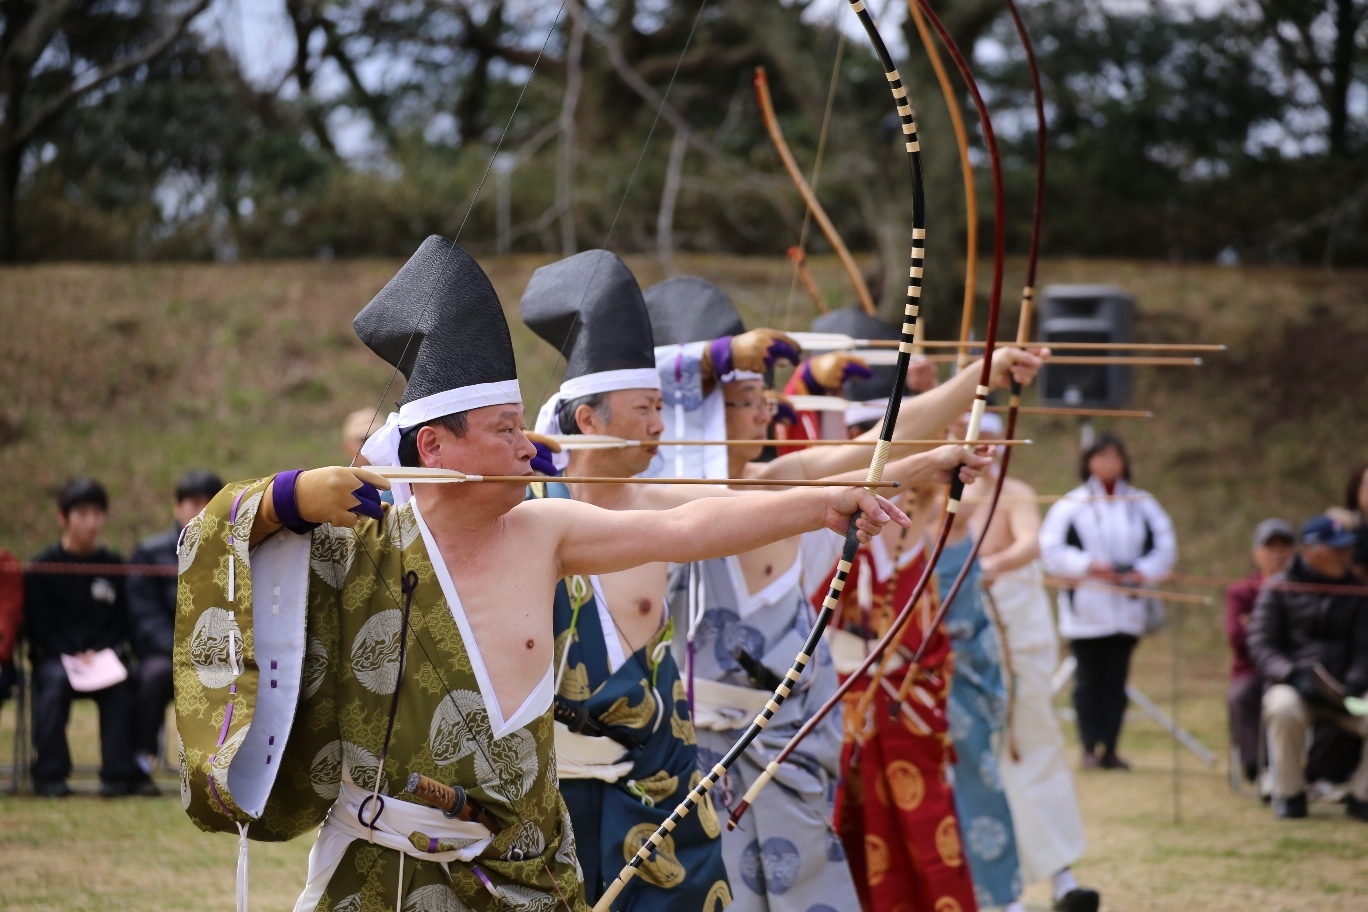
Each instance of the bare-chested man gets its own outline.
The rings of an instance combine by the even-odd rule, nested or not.
[[[558,793],[552,730],[553,603],[560,580],[673,559],[693,560],[757,546],[826,524],[839,533],[858,509],[861,538],[901,513],[863,489],[825,488],[786,492],[770,498],[704,498],[671,511],[609,511],[565,499],[523,500],[524,485],[493,483],[416,484],[416,494],[396,490],[399,506],[381,506],[378,491],[389,484],[368,469],[324,468],[231,485],[188,525],[182,538],[176,682],[183,804],[200,828],[238,833],[244,845],[238,885],[245,890],[247,838],[282,840],[320,828],[298,912],[348,910],[558,908],[585,910],[570,818]],[[453,243],[432,237],[354,321],[363,342],[407,375],[402,407],[366,445],[371,464],[533,477],[511,344],[501,307],[482,269]]]

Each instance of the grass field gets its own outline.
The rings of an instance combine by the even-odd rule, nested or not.
[[[365,261],[210,265],[54,265],[0,270],[0,461],[9,482],[0,489],[0,545],[26,558],[56,537],[51,494],[72,472],[95,473],[112,491],[109,542],[126,553],[136,538],[169,525],[170,489],[183,470],[203,465],[231,479],[339,461],[340,421],[350,410],[397,398],[386,368],[357,342],[348,323],[398,265]],[[1067,260],[1042,264],[1042,282],[1107,282],[1138,294],[1141,341],[1220,341],[1232,347],[1200,369],[1137,370],[1135,405],[1156,411],[1153,421],[1115,423],[1131,444],[1138,484],[1155,492],[1174,517],[1186,573],[1228,575],[1244,573],[1249,531],[1258,519],[1279,513],[1296,522],[1336,502],[1351,467],[1367,458],[1368,273]],[[1174,823],[1170,743],[1152,722],[1131,723],[1124,747],[1138,765],[1130,776],[1091,774],[1078,777],[1092,846],[1079,875],[1105,890],[1107,910],[1362,910],[1368,891],[1368,827],[1343,821],[1340,809],[1317,807],[1309,821],[1277,825],[1255,800],[1230,795],[1223,768],[1208,770],[1187,754],[1181,760],[1182,822]],[[197,833],[174,800],[105,802],[85,797],[63,802],[0,798],[0,906],[6,909],[231,909],[235,839]],[[1179,629],[1181,719],[1208,745],[1223,755],[1225,656],[1218,606],[1185,608]],[[802,299],[786,318],[788,274],[773,260],[683,258],[680,268],[723,282],[752,324],[806,328],[813,311]],[[513,257],[485,263],[511,317],[525,400],[533,413],[560,372],[552,351],[516,321],[518,295],[539,258]],[[1059,493],[1074,485],[1078,425],[1070,420],[1023,419],[1024,434],[1038,443],[1019,452],[1012,467],[1044,493]],[[307,844],[253,847],[253,907],[288,908],[302,883]],[[1162,704],[1170,699],[1169,635],[1144,643],[1137,658],[1137,683]],[[78,762],[93,763],[91,707],[77,704]],[[818,260],[815,276],[834,298],[843,285],[835,263]],[[644,285],[663,277],[658,263],[630,260]],[[8,750],[12,711],[0,713],[0,750]]]

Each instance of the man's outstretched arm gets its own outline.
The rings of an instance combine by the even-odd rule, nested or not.
[[[860,541],[867,541],[891,520],[906,528],[910,521],[897,507],[863,489],[846,487],[792,490],[766,497],[703,498],[666,511],[611,511],[568,500],[546,500],[535,503],[539,516],[555,523],[559,533],[557,555],[562,576],[616,572],[649,563],[697,561],[743,553],[773,542],[824,527],[845,534],[853,514],[860,513],[856,526]]]
[[[932,439],[942,436],[946,427],[972,406],[979,375],[978,361],[935,388],[903,401],[898,421],[893,435],[894,439]],[[840,446],[836,447],[812,447],[782,456],[766,464],[756,472],[756,477],[779,479],[818,479],[868,467],[870,451],[859,447]],[[994,352],[992,370],[993,386],[1006,386],[1012,378],[1028,384],[1033,381],[1047,350],[1039,353],[1011,348],[1001,348]],[[858,439],[873,442],[878,439],[878,427],[862,434]]]

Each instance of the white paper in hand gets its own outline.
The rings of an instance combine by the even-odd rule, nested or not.
[[[124,681],[128,676],[127,670],[112,649],[107,648],[102,650],[82,653],[77,655],[61,655],[61,661],[72,689],[78,692],[87,693],[106,689]]]

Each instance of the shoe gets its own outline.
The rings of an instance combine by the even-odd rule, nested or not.
[[[1114,752],[1106,752],[1099,761],[1102,769],[1122,771],[1131,771],[1131,766],[1129,763]]]
[[[1360,821],[1368,822],[1368,801],[1358,799],[1351,795],[1346,798],[1346,812],[1347,816]]]
[[[32,786],[34,795],[40,797],[64,798],[72,795],[72,791],[64,780],[34,780]]]
[[[160,797],[162,793],[158,787],[150,777],[143,777],[135,781],[131,787],[131,793],[136,796],[143,797]]]
[[[1285,798],[1274,798],[1273,805],[1275,817],[1279,819],[1300,819],[1308,817],[1307,798],[1304,792]]]
[[[1100,893],[1094,889],[1083,887],[1077,887],[1070,890],[1061,897],[1055,900],[1053,907],[1054,912],[1098,912],[1100,905]]]
[[[1100,758],[1090,751],[1084,751],[1082,758],[1082,769],[1098,769],[1102,766]]]
[[[134,793],[134,788],[133,783],[125,780],[114,780],[112,781],[102,781],[99,790],[99,795],[104,798],[115,798],[128,797]]]

